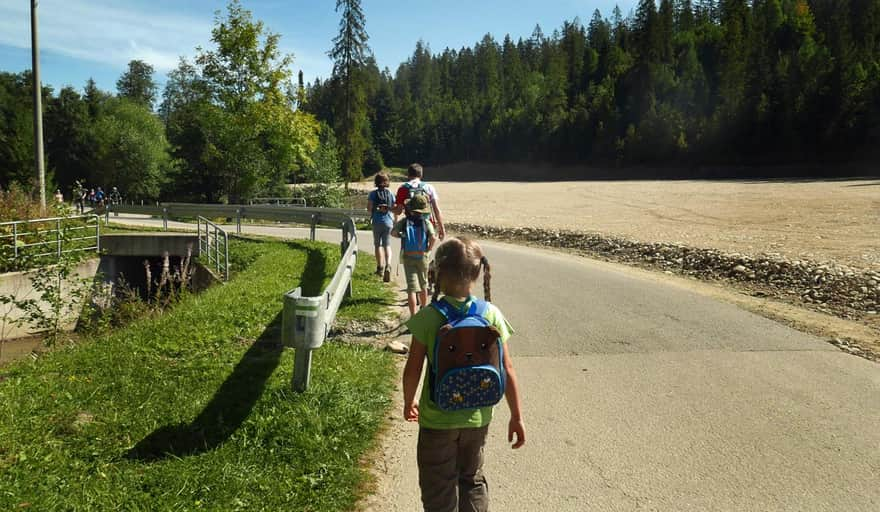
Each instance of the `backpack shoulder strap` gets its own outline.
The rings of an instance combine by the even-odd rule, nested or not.
[[[436,309],[444,318],[446,322],[444,323],[449,323],[457,319],[460,315],[459,311],[454,307],[447,301],[441,298],[435,301],[432,301],[430,305]]]
[[[470,298],[471,303],[466,314],[442,298],[432,302],[431,304],[445,319],[447,323],[458,320],[465,316],[472,316],[483,317],[488,308],[488,302],[474,297]]]
[[[488,309],[489,302],[477,298],[473,298],[468,312],[468,316],[476,316],[483,317]]]

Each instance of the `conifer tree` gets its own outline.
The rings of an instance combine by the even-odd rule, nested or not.
[[[333,48],[327,53],[334,61],[332,81],[339,92],[335,129],[342,152],[343,171],[346,182],[357,179],[361,176],[365,150],[369,147],[363,133],[368,130],[366,114],[366,101],[365,92],[361,84],[363,69],[370,52],[367,33],[365,29],[365,19],[360,0],[337,0],[336,11],[341,13],[338,35],[333,40]]]

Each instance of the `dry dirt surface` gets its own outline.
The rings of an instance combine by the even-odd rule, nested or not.
[[[444,217],[447,222],[470,223],[500,227],[533,227],[571,230],[620,236],[643,242],[664,242],[750,255],[773,254],[819,262],[829,261],[864,269],[880,269],[880,179],[830,180],[733,180],[533,181],[535,177],[522,168],[483,165],[473,167],[469,173],[467,167],[426,169],[426,180],[437,188]],[[450,177],[475,181],[444,181],[444,177]],[[522,181],[504,181],[507,175]]]

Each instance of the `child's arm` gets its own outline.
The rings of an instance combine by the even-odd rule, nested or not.
[[[437,239],[436,236],[431,235],[428,241],[427,253],[428,252],[430,252],[433,248],[435,244]]]
[[[524,427],[521,412],[521,405],[518,386],[518,380],[512,364],[509,347],[505,342],[504,349],[504,363],[507,381],[505,391],[505,395],[511,416],[508,429],[508,441],[513,443],[514,435],[516,435],[516,441],[512,446],[513,450],[522,447],[526,442]]]
[[[406,421],[414,422],[418,420],[419,413],[418,408],[418,402],[415,398],[422,372],[424,362],[427,350],[425,345],[413,337],[403,374],[404,408],[403,414]]]

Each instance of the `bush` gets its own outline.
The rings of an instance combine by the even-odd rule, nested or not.
[[[375,146],[371,146],[365,153],[364,164],[364,175],[372,175],[384,169],[385,167],[384,161],[381,152]]]
[[[19,220],[26,220],[44,217],[41,213],[39,201],[35,198],[17,183],[12,183],[8,191],[0,189],[0,222]],[[67,208],[65,205],[56,203],[51,197],[47,197],[47,211],[45,217],[50,217],[64,215]]]
[[[339,208],[344,207],[345,197],[345,191],[340,184],[319,184],[303,185],[300,189],[302,197],[305,198],[307,206],[312,207],[318,207]]]

